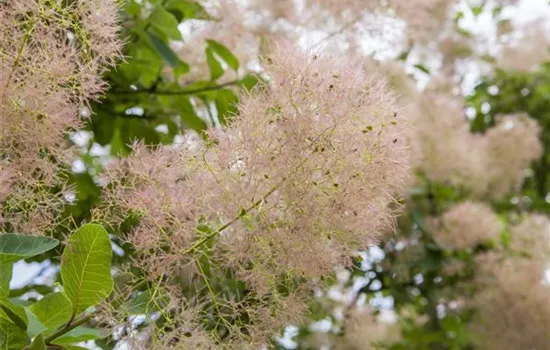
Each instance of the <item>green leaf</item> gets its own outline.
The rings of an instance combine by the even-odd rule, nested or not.
[[[28,319],[27,332],[27,333],[31,338],[47,330],[47,327],[42,324],[34,314],[30,311],[28,307],[26,307],[25,310]]]
[[[206,41],[209,47],[230,67],[235,71],[238,71],[239,65],[239,61],[228,48],[215,40],[207,39]]]
[[[176,40],[181,40],[181,34],[177,28],[179,23],[176,18],[172,14],[161,7],[157,6],[149,16],[149,23],[156,29],[170,38]]]
[[[46,350],[46,347],[43,336],[41,335],[37,335],[33,340],[31,344],[28,348],[30,350]]]
[[[31,305],[29,309],[48,330],[52,330],[66,323],[70,320],[72,313],[72,307],[71,303],[64,293],[59,292],[46,295],[45,297]]]
[[[414,67],[429,75],[430,73],[430,72],[424,65],[420,64],[415,64]]]
[[[131,16],[137,17],[141,13],[142,7],[142,5],[134,0],[130,0],[126,2],[124,11]]]
[[[13,267],[11,262],[0,262],[0,299],[9,297],[10,289],[9,287],[12,276],[12,269]]]
[[[184,127],[189,128],[194,130],[200,134],[205,130],[207,126],[206,122],[197,115],[191,103],[188,98],[179,98],[177,99],[173,99],[171,103],[173,107],[179,114]]]
[[[221,125],[227,125],[229,120],[235,115],[237,111],[238,97],[233,90],[229,89],[218,90],[216,98],[215,103],[218,113],[218,120]]]
[[[121,133],[121,129],[122,128],[118,127],[114,129],[111,141],[110,143],[111,147],[111,154],[119,157],[128,155],[130,151],[129,152],[128,148],[122,139]]]
[[[107,335],[100,330],[86,327],[77,327],[72,330],[66,333],[62,337],[56,338],[53,342],[60,345],[76,343],[85,341],[98,339],[103,338]]]
[[[0,349],[5,350],[19,350],[25,347],[29,342],[27,335],[24,329],[22,329],[9,320],[6,314],[0,309]]]
[[[26,313],[24,307],[15,304],[7,298],[0,298],[0,310],[2,310],[5,316],[10,319],[12,323],[13,323],[21,329],[26,330],[28,321]]]
[[[263,81],[263,79],[257,74],[252,73],[254,74],[249,74],[247,75],[239,81],[239,85],[243,87],[245,90],[250,91],[259,83]]]
[[[73,314],[77,314],[102,301],[108,297],[112,290],[113,286],[113,280],[111,274],[111,264],[112,252],[111,243],[107,232],[101,225],[95,224],[86,224],[80,228],[70,237],[67,245],[64,250],[61,261],[61,275],[66,295],[72,303],[73,309]]]
[[[162,310],[168,306],[169,301],[169,297],[165,294],[159,289],[149,289],[142,292],[135,298],[131,300],[128,310],[129,314],[147,314],[153,312]]]
[[[53,292],[53,288],[51,286],[47,286],[42,284],[32,284],[32,283],[27,285],[20,288],[14,289],[10,289],[10,298],[12,298],[19,297],[24,294],[31,291],[35,291],[40,294],[43,295],[49,294],[49,293]]]
[[[133,83],[136,78],[143,87],[148,88],[152,86],[158,79],[163,66],[163,61],[161,56],[152,47],[152,42],[151,45],[141,45],[135,49],[132,59],[128,62],[120,65],[120,69]],[[148,36],[143,32],[142,40],[147,41]]]
[[[224,70],[221,64],[214,56],[214,52],[212,48],[211,47],[207,47],[205,51],[207,60],[207,62],[210,72],[211,76],[211,80],[215,80],[223,75],[224,71]]]
[[[181,60],[179,58],[169,46],[169,45],[157,37],[153,34],[147,32],[147,35],[152,45],[158,53],[163,59],[167,63],[174,69],[174,72],[177,77],[182,74],[189,72],[189,65]]]
[[[209,19],[209,16],[205,9],[198,3],[184,0],[170,0],[165,4],[165,8],[169,11],[174,14],[174,15],[178,21],[182,21],[184,19]]]
[[[7,262],[13,262],[41,254],[54,248],[59,244],[59,240],[41,236],[32,236],[19,234],[5,233],[0,235],[0,263]]]

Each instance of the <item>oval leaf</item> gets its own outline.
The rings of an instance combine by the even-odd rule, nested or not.
[[[101,225],[95,224],[86,224],[76,231],[69,239],[68,243],[63,252],[61,263],[61,275],[66,295],[72,303],[73,311],[75,315],[100,302],[107,298],[111,292],[113,287],[113,280],[111,274],[111,264],[112,252],[111,243],[107,232]]]
[[[5,263],[14,262],[18,260],[27,258],[41,254],[52,249],[58,245],[59,241],[48,237],[23,235],[21,234],[4,233],[0,235],[0,263]]]

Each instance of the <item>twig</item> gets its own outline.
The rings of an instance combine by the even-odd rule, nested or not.
[[[100,310],[96,310],[88,314],[80,317],[80,318],[73,322],[73,319],[62,328],[57,331],[44,339],[45,344],[50,345],[51,342],[72,330],[73,329],[87,322],[98,314]],[[137,289],[143,286],[147,283],[147,280],[142,280],[133,287],[133,289]],[[114,303],[122,302],[125,296],[121,294],[113,300],[113,304]]]

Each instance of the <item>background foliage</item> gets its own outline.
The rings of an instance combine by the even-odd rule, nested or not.
[[[146,314],[144,321],[128,327],[122,332],[145,329],[150,323],[168,331],[172,326],[169,314],[164,312],[169,300],[153,281],[147,281],[139,270],[130,271],[135,283],[131,293],[124,293],[123,286],[129,283],[127,274],[111,276],[111,260],[115,267],[132,257],[132,247],[124,242],[123,236],[139,218],[131,217],[120,227],[105,227],[89,223],[96,219],[94,209],[103,204],[99,176],[107,159],[112,156],[128,156],[136,140],[151,146],[169,144],[190,129],[206,139],[208,127],[227,124],[237,111],[238,96],[251,90],[261,79],[260,75],[242,67],[242,62],[221,42],[207,38],[205,51],[196,53],[204,56],[210,74],[195,80],[186,80],[191,67],[174,50],[173,41],[185,40],[177,26],[190,20],[215,21],[203,6],[190,0],[126,0],[120,10],[125,59],[105,74],[109,88],[102,98],[81,111],[86,124],[68,139],[81,149],[80,161],[64,172],[72,186],[71,195],[64,208],[63,218],[50,234],[53,238],[3,235],[0,244],[0,299],[2,306],[0,313],[0,342],[2,349],[36,349],[55,348],[78,349],[77,343],[90,340],[103,349],[113,349],[120,336],[100,331],[103,320],[94,319],[95,311],[85,314],[87,307],[100,308],[100,303],[110,297],[111,307],[124,310],[127,317]],[[470,296],[476,291],[463,285],[476,276],[476,256],[506,242],[509,234],[505,228],[500,234],[500,242],[481,244],[470,250],[448,250],[438,244],[426,222],[427,218],[441,215],[446,209],[470,197],[468,190],[432,181],[419,175],[419,180],[411,192],[395,234],[381,240],[378,247],[352,258],[351,277],[341,280],[336,276],[327,276],[326,287],[341,284],[341,288],[351,288],[355,277],[365,278],[365,284],[356,291],[355,298],[364,298],[368,301],[391,300],[392,308],[397,314],[401,337],[390,344],[379,344],[382,349],[477,349],[469,328],[475,309],[457,308],[442,302],[441,294],[453,289]],[[497,115],[525,112],[542,126],[543,156],[532,165],[533,174],[527,178],[521,190],[490,203],[504,223],[515,213],[550,211],[550,62],[532,71],[497,70],[480,81],[464,102],[476,111],[471,123],[471,133],[484,133],[494,126]],[[202,281],[182,281],[182,294],[204,293],[209,292],[227,299],[240,299],[246,292],[245,285],[230,272],[217,268],[209,246],[205,245],[199,255],[198,268],[211,280],[207,291],[199,286]],[[59,266],[54,285],[32,283],[21,288],[9,290],[12,264],[21,259],[30,262],[49,260]],[[221,320],[202,315],[206,327],[221,342],[232,327],[247,322],[246,315]],[[311,303],[309,316],[313,322],[329,319],[334,323],[341,322],[321,300]],[[316,331],[302,325],[294,336],[295,348],[312,349],[310,339]],[[461,262],[462,268],[451,275],[447,271],[448,265]],[[346,329],[343,325],[333,336],[345,338]],[[431,72],[420,62],[415,67],[426,75]],[[270,347],[286,348],[282,342],[271,341]],[[237,79],[223,79],[228,71],[236,73]],[[214,229],[205,225],[199,231],[206,235]],[[459,35],[470,35],[457,27]],[[220,306],[204,305],[205,310]],[[66,244],[58,243],[69,235]],[[484,10],[473,6],[472,12]],[[61,284],[66,293],[58,292]],[[83,261],[81,252],[89,255]],[[116,248],[113,256],[110,244]]]

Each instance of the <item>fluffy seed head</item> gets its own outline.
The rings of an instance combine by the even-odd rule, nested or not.
[[[515,115],[497,116],[496,125],[483,134],[471,134],[469,123],[464,117],[463,104],[439,93],[427,92],[421,98],[413,110],[416,111],[410,138],[415,169],[425,175],[428,179],[466,188],[475,196],[480,198],[488,196],[498,199],[521,186],[531,162],[539,158],[542,153],[542,146],[539,138],[540,128],[537,122],[526,115]]]
[[[117,38],[116,8],[114,0],[87,0],[70,3],[59,1],[31,0],[20,0],[0,3],[0,70],[0,141],[2,170],[6,169],[6,175],[2,175],[2,183],[8,181],[10,185],[2,189],[2,216],[4,221],[9,221],[14,230],[21,231],[28,226],[46,224],[42,217],[54,222],[52,215],[62,206],[63,200],[54,199],[49,190],[54,185],[62,185],[66,179],[58,177],[60,168],[66,164],[69,154],[65,133],[81,125],[79,111],[105,87],[99,76],[117,56],[120,44]]]
[[[474,300],[474,306],[477,311],[472,326],[476,339],[484,349],[546,349],[550,347],[548,332],[550,328],[550,288],[544,277],[550,260],[550,218],[540,214],[533,214],[521,218],[520,222],[510,226],[511,240],[508,252],[493,252],[484,254],[479,257],[476,282],[478,290]]]
[[[431,218],[430,222],[431,230],[439,244],[448,249],[462,249],[473,248],[478,244],[497,239],[500,227],[497,215],[493,211],[490,206],[479,202],[466,201],[456,205],[446,212],[438,219]]]
[[[144,269],[158,273],[183,266],[193,258],[193,246],[208,232],[214,231],[213,255],[222,268],[232,271],[247,284],[255,298],[271,303],[269,309],[246,309],[252,327],[248,336],[256,339],[296,318],[310,292],[311,282],[331,273],[333,266],[344,262],[352,251],[373,242],[379,232],[392,227],[394,214],[390,206],[396,202],[395,194],[403,190],[409,167],[405,134],[407,119],[395,106],[394,99],[380,78],[364,75],[357,62],[303,53],[282,45],[273,49],[273,55],[265,59],[265,69],[270,78],[269,84],[242,98],[238,114],[229,127],[212,133],[212,142],[195,153],[185,150],[162,148],[154,152],[138,149],[137,154],[107,170],[108,178],[116,183],[107,193],[109,200],[125,211],[137,213],[141,220],[128,238],[145,253]],[[282,282],[294,286],[282,295],[277,290]]]

